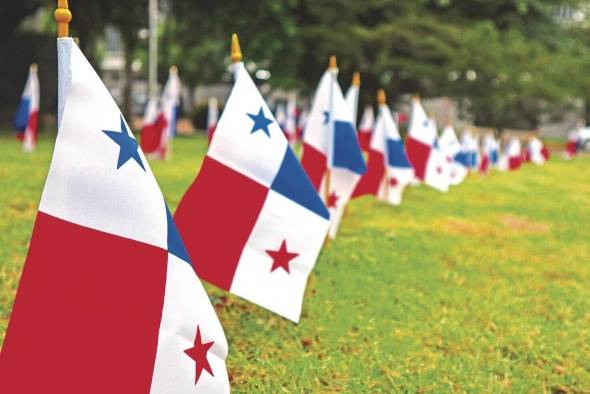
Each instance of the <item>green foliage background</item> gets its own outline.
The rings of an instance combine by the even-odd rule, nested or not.
[[[445,95],[458,99],[479,125],[494,127],[536,128],[542,115],[558,116],[578,99],[587,101],[590,88],[590,42],[588,15],[575,23],[561,21],[555,16],[559,6],[565,5],[590,15],[590,4],[584,0],[327,0],[260,0],[247,2],[235,0],[160,0],[162,15],[160,26],[160,78],[163,82],[170,64],[179,64],[183,80],[190,85],[216,83],[229,80],[229,38],[233,31],[240,35],[246,61],[252,68],[269,69],[273,75],[269,82],[273,88],[298,89],[302,95],[311,95],[331,53],[338,55],[342,81],[346,85],[355,69],[363,74],[363,101],[372,102],[376,88],[384,87],[392,100],[406,93],[419,93],[424,97]],[[71,26],[72,34],[79,37],[83,51],[93,62],[102,56],[104,27],[118,27],[123,38],[128,66],[135,59],[142,59],[144,67],[134,78],[145,78],[147,74],[147,41],[138,38],[138,30],[147,27],[147,0],[74,0],[69,3],[74,16]],[[27,62],[33,57],[26,45],[15,45],[25,33],[19,22],[40,8],[45,11],[47,22],[45,37],[52,37],[56,28],[50,19],[56,2],[52,0],[25,0],[5,6],[12,12],[0,12],[0,24],[5,34],[0,34],[0,52],[7,61],[0,65],[0,73],[12,78],[0,78],[0,107],[8,105],[11,97],[18,97],[22,84],[10,81],[24,81]],[[52,100],[45,103],[42,109],[53,112]],[[54,86],[46,90],[54,95]]]

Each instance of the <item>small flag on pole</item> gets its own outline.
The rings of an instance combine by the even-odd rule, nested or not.
[[[495,168],[498,166],[499,158],[499,144],[493,134],[489,133],[484,136],[483,140],[482,149],[481,159],[479,169],[480,173],[485,174],[489,173],[490,168]]]
[[[62,35],[58,40],[59,86],[58,132],[52,161],[41,200],[29,250],[0,358],[0,382],[5,393],[106,393],[115,391],[129,393],[229,393],[229,381],[224,362],[228,347],[223,331],[212,306],[194,271],[156,181],[144,157],[112,97],[72,39]],[[71,18],[66,1],[61,0],[55,18],[66,23]],[[67,34],[67,27],[57,29],[62,34]]]
[[[40,90],[38,77],[37,64],[32,64],[29,69],[29,73],[28,77],[15,118],[14,125],[17,132],[17,138],[23,142],[23,151],[28,152],[33,151],[37,142],[39,102],[40,102]]]
[[[199,277],[219,287],[270,310],[295,322],[299,321],[307,279],[313,269],[328,230],[329,214],[291,149],[284,135],[244,66],[236,34],[232,38],[232,58],[234,62],[235,82],[220,119],[213,139],[198,175],[183,197],[175,214],[175,218]]]
[[[386,103],[385,91],[380,90],[378,96],[379,112],[371,138],[368,152],[369,156],[368,169],[357,185],[353,195],[355,197],[371,194],[393,205],[401,204],[403,191],[412,181],[415,176],[414,171],[407,157],[404,145],[392,114]]]
[[[519,170],[522,164],[522,160],[521,143],[519,139],[515,138],[511,138],[508,142],[505,147],[504,154],[500,160],[499,165],[499,169],[503,171],[514,171]]]
[[[180,103],[181,87],[181,83],[178,74],[178,70],[176,66],[170,67],[168,82],[166,82],[159,104],[159,111],[157,115],[149,113],[150,105],[155,105],[148,103],[145,116],[148,120],[145,130],[145,136],[142,128],[141,144],[142,148],[146,154],[153,158],[164,159],[168,157],[170,153],[171,141],[176,134],[176,128]]]
[[[534,136],[530,138],[530,139],[527,145],[526,150],[528,154],[529,161],[536,165],[543,165],[549,158],[549,152],[540,139]]]
[[[367,104],[364,109],[359,126],[358,135],[359,142],[360,146],[363,151],[369,151],[369,147],[371,139],[371,134],[374,128],[375,118],[374,114],[373,107]]]
[[[359,72],[354,72],[352,80],[351,85],[348,90],[345,97],[346,102],[349,107],[353,117],[353,123],[356,127],[357,121],[358,107],[360,88],[361,81]]]
[[[167,122],[162,112],[159,107],[157,98],[150,98],[146,107],[143,119],[142,127],[140,132],[141,138],[141,147],[144,152],[156,152],[160,145],[162,135],[167,126]]]
[[[449,168],[447,160],[437,146],[437,131],[435,122],[427,117],[425,112],[418,98],[414,98],[412,104],[412,113],[407,140],[406,141],[406,148],[409,160],[413,167],[418,180],[442,192],[447,192],[449,187]]]
[[[467,167],[459,160],[460,156],[461,147],[455,131],[452,125],[448,124],[444,129],[438,141],[440,149],[449,164],[450,168],[449,173],[450,185],[456,186],[463,182],[468,173]]]

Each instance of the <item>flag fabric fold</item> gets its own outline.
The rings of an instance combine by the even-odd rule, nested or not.
[[[175,214],[175,218],[199,277],[204,280],[289,319],[295,322],[299,321],[306,284],[323,244],[329,226],[329,213],[291,149],[282,131],[245,68],[242,62],[235,64],[235,82],[220,119],[213,139],[198,175],[183,197]]]
[[[4,391],[34,393],[48,392],[73,393],[137,392],[164,393],[229,393],[229,382],[225,364],[227,344],[223,331],[205,291],[195,273],[157,183],[144,156],[110,94],[71,38],[58,38],[59,78],[58,134],[29,249],[0,359],[0,377]]]

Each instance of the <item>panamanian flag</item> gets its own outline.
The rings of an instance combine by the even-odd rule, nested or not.
[[[365,195],[373,195],[393,205],[401,205],[403,192],[415,177],[414,171],[409,161],[395,121],[391,112],[386,104],[380,104],[377,118],[368,151],[368,169],[354,190],[353,197],[359,197]]]
[[[23,142],[23,151],[28,152],[34,151],[37,141],[38,116],[40,97],[40,89],[37,68],[37,64],[32,64],[29,69],[29,74],[26,83],[14,121],[14,125],[17,132],[17,138]]]
[[[483,138],[482,146],[481,157],[479,168],[480,173],[484,174],[488,174],[491,168],[497,168],[499,161],[499,144],[497,140],[492,133],[487,133]]]
[[[364,151],[369,151],[369,146],[371,142],[371,133],[373,132],[375,121],[375,117],[373,107],[369,105],[366,105],[363,111],[363,114],[360,121],[358,129],[358,138],[360,147]]]
[[[479,160],[479,146],[478,139],[470,131],[466,130],[462,133],[461,140],[461,149],[459,153],[455,159],[460,162],[467,168],[472,171],[478,168]]]
[[[329,237],[335,238],[341,220],[348,202],[356,185],[366,170],[366,165],[357,138],[352,112],[344,97],[337,80],[337,69],[328,69],[324,74],[316,91],[308,125],[305,132],[302,164],[318,191],[324,196],[326,204],[330,212],[330,226]]]
[[[169,72],[169,77],[164,87],[159,103],[157,115],[153,116],[153,122],[159,121],[160,116],[163,120],[163,128],[161,123],[157,124],[156,127],[142,128],[141,143],[143,149],[146,154],[153,158],[162,159],[169,157],[171,146],[171,140],[176,136],[176,128],[180,106],[181,90],[182,86],[178,75],[178,71],[176,67],[172,66]],[[147,127],[156,123],[146,123]],[[149,107],[149,102],[146,111]]]
[[[327,206],[330,212],[330,228],[329,235],[332,239],[336,237],[339,225],[345,211],[346,206],[358,182],[367,169],[358,141],[353,111],[344,96],[338,83],[336,72],[331,72],[332,78],[330,98],[331,106],[328,117],[328,142],[329,146],[328,155],[328,177],[324,179],[325,185]]]
[[[163,133],[167,126],[167,122],[160,108],[158,98],[153,97],[148,100],[143,117],[142,126],[140,133],[140,143],[141,149],[145,152],[157,152],[160,145],[162,133]]]
[[[329,226],[329,213],[302,168],[278,124],[245,68],[242,62],[235,64],[235,83],[219,121],[216,131],[197,178],[184,195],[175,214],[175,218],[199,277],[206,281],[274,312],[295,322],[299,321],[306,284],[323,244]]]
[[[4,393],[106,393],[115,391],[125,393],[211,393],[230,392],[225,360],[228,349],[224,333],[206,294],[194,271],[157,183],[144,157],[112,97],[72,39],[62,37],[57,41],[59,82],[58,132],[55,148],[0,359],[0,380]]]
[[[539,166],[544,164],[549,158],[549,152],[540,139],[534,136],[530,138],[530,139],[527,145],[526,149],[528,153],[528,157],[530,161],[534,164]]]
[[[425,184],[442,192],[447,192],[449,187],[449,179],[450,179],[448,162],[438,147],[437,140],[437,131],[435,122],[427,117],[419,99],[415,98],[412,103],[412,114],[406,144],[406,148],[409,160],[413,167],[417,179]]]
[[[213,137],[217,126],[219,115],[219,105],[217,97],[210,97],[208,101],[207,131],[209,145]]]
[[[468,173],[467,167],[459,160],[456,159],[460,157],[461,146],[453,126],[449,124],[450,125],[445,126],[439,139],[438,142],[440,149],[449,165],[449,183],[454,186],[458,185],[464,181]]]
[[[512,137],[508,141],[504,148],[504,153],[500,159],[498,168],[503,171],[515,171],[519,170],[522,164],[522,146],[520,140],[517,138]]]

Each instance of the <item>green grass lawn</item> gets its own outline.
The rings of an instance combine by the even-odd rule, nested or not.
[[[394,208],[366,198],[351,203],[337,240],[325,246],[308,286],[301,323],[297,325],[210,286],[207,287],[224,326],[230,347],[228,364],[234,392],[360,392],[364,393],[395,392],[590,392],[590,156],[567,162],[556,156],[543,168],[527,165],[519,173],[494,173],[486,179],[476,175],[444,195],[423,186],[406,191],[402,208]],[[5,137],[0,139],[0,339],[4,336],[51,155],[50,139],[43,139],[36,154],[24,155],[13,138]],[[194,177],[206,149],[204,138],[186,138],[175,141],[173,160],[151,164],[172,210]]]

